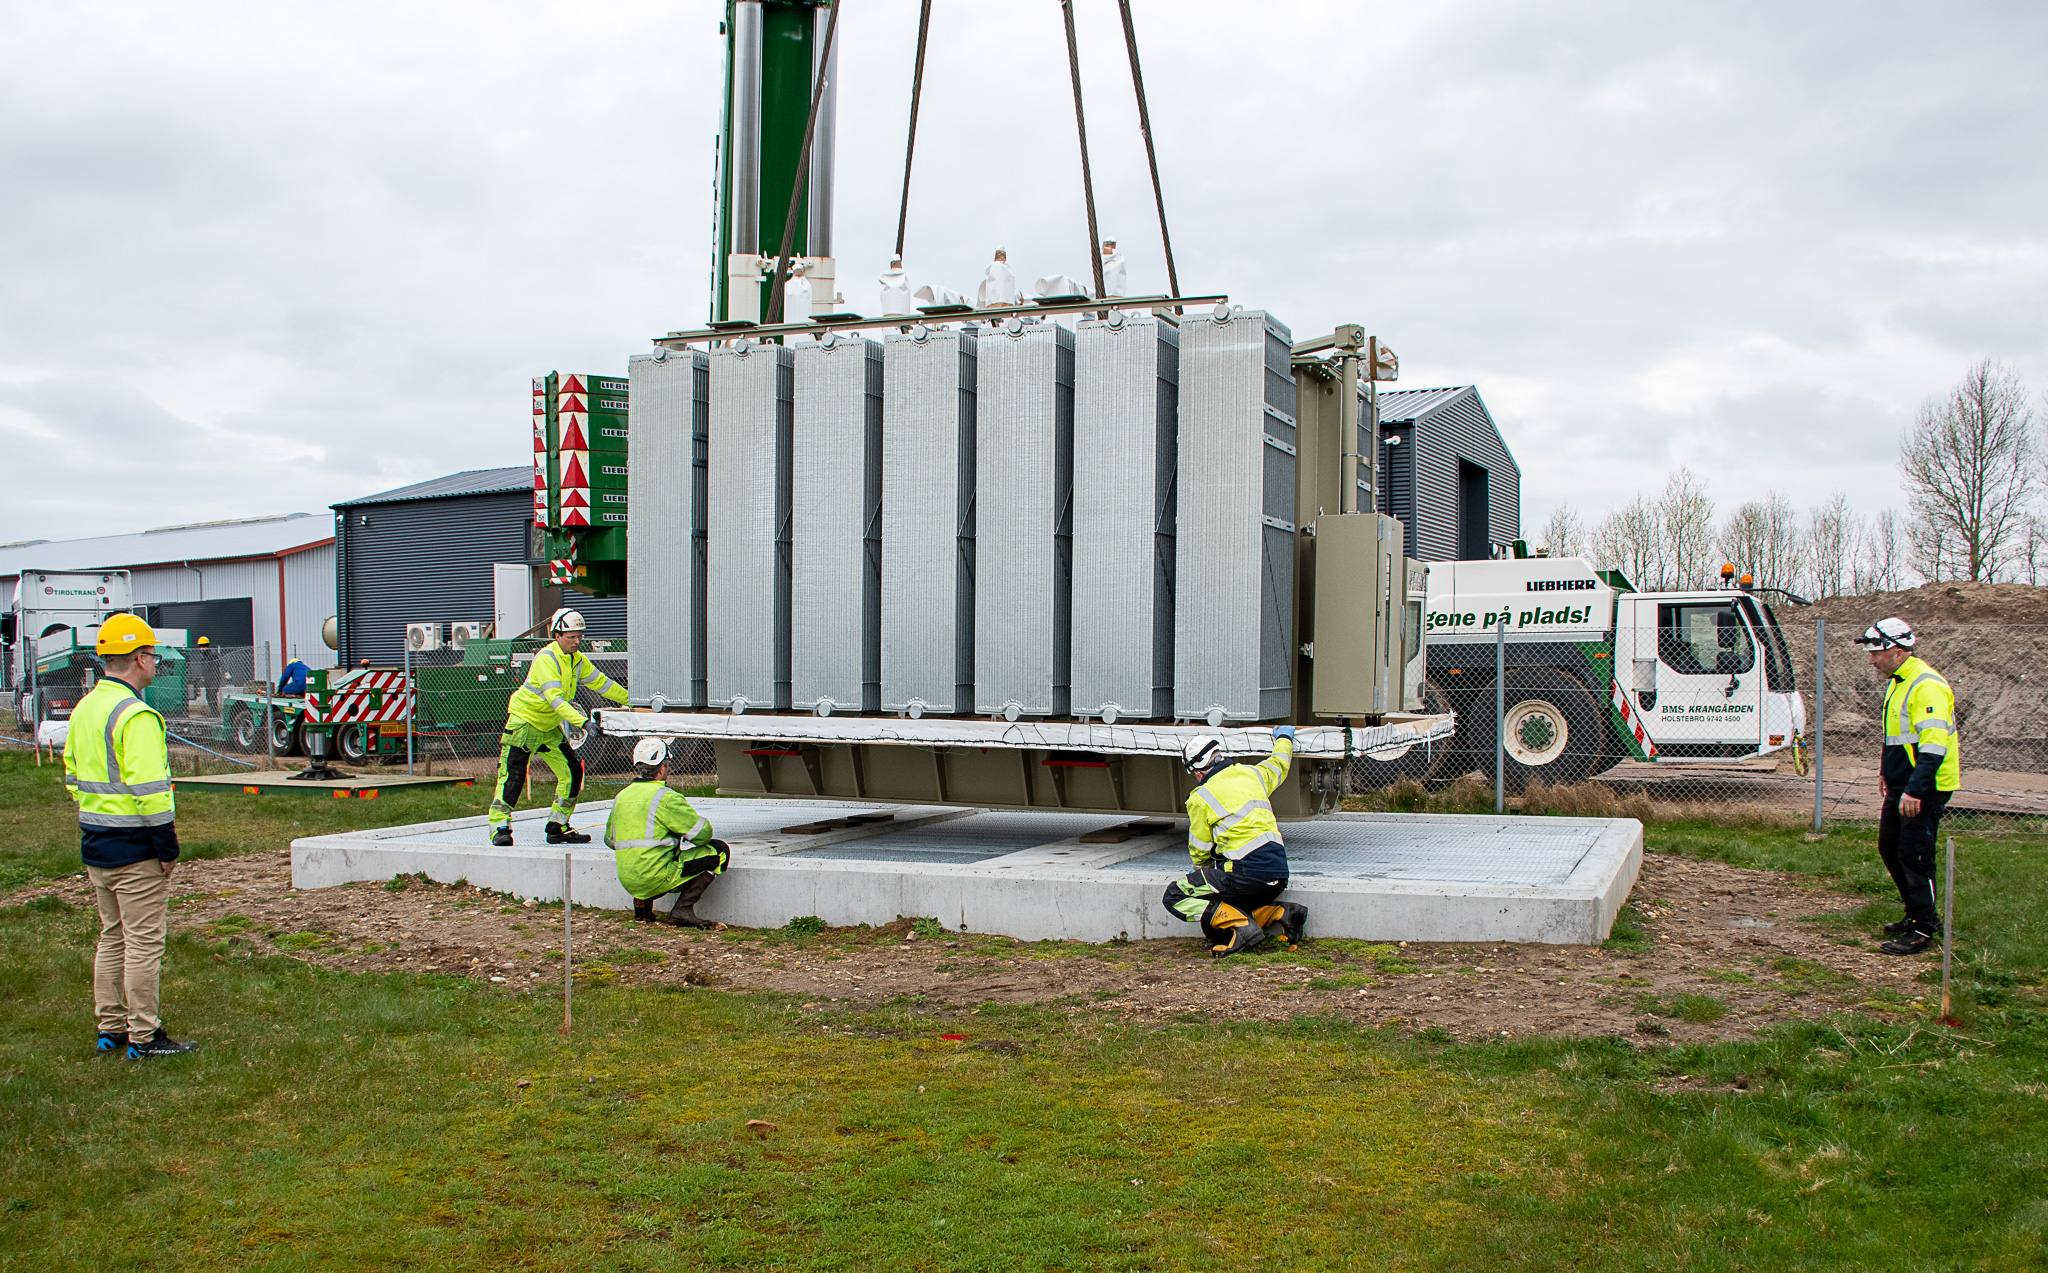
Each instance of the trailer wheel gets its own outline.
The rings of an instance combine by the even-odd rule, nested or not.
[[[1582,682],[1558,669],[1541,667],[1509,668],[1504,713],[1505,786],[1508,791],[1521,792],[1532,780],[1560,786],[1582,782],[1599,768],[1607,749],[1604,724],[1595,698]],[[1480,768],[1491,780],[1495,761],[1491,723],[1487,720],[1474,736],[1483,735],[1486,746],[1480,758]],[[1493,704],[1489,701],[1484,716],[1491,717]]]
[[[296,754],[299,749],[299,744],[294,722],[290,716],[279,712],[273,707],[270,718],[270,748],[276,755],[285,756]]]
[[[245,753],[254,751],[261,737],[260,727],[252,711],[246,707],[237,707],[231,719],[231,738],[236,749]]]
[[[337,757],[346,764],[363,764],[369,754],[369,739],[366,726],[359,723],[339,726],[335,732]]]

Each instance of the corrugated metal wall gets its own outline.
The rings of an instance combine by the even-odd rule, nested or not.
[[[1171,318],[1115,315],[1109,320],[1087,319],[1077,324],[1076,349],[1072,654],[1072,708],[1077,713],[1136,719],[1169,717],[1172,712],[1179,330]]]
[[[1476,391],[1466,386],[1455,391],[1433,391],[1432,405],[1418,413],[1410,424],[1385,430],[1404,435],[1402,444],[1385,449],[1391,459],[1388,498],[1382,502],[1385,511],[1402,519],[1408,528],[1408,555],[1424,561],[1459,560],[1458,466],[1460,459],[1487,470],[1490,536],[1497,543],[1520,537],[1520,473]]]
[[[280,640],[283,648],[281,657],[274,657],[272,678],[280,673],[284,662],[296,657],[312,668],[332,667],[337,657],[322,640],[321,629],[326,619],[338,614],[335,591],[335,548],[330,543],[283,558],[284,618]]]
[[[974,701],[974,638],[977,343],[974,333],[941,329],[915,334],[890,332],[885,339],[881,649],[882,711],[968,712]]]
[[[709,518],[707,601],[708,703],[714,707],[788,709],[790,702],[790,535],[793,365],[789,347],[742,342],[713,352],[710,359]]]
[[[533,520],[529,491],[355,506],[337,514],[337,593],[340,600],[345,661],[353,663],[366,658],[379,665],[397,665],[402,661],[405,623],[413,621],[443,622],[488,620],[494,610],[492,563],[529,561],[527,531]],[[567,602],[584,613],[594,637],[625,636],[623,599],[596,600],[569,591]]]
[[[1065,714],[1069,712],[1075,333],[1059,324],[1014,318],[978,342],[976,412],[976,532],[993,550],[978,557],[975,584],[975,711],[1011,718]]]
[[[872,712],[880,709],[880,625],[883,348],[880,342],[856,337],[828,337],[826,341],[799,345],[794,351],[794,409],[791,528],[791,693],[795,710]]]

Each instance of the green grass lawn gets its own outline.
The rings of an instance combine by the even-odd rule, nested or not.
[[[134,1065],[89,1055],[92,915],[54,902],[0,907],[0,1269],[103,1267],[771,1269],[2028,1269],[2048,1261],[2048,1024],[2038,992],[2040,932],[2028,927],[2048,891],[2027,867],[2041,844],[1971,842],[1957,927],[1985,931],[1961,1031],[1848,1016],[1784,1029],[1755,1043],[1638,1049],[1621,1040],[1452,1043],[1306,1017],[1285,1025],[1132,1025],[1092,1010],[994,1009],[940,1018],[906,1003],[867,1013],[816,1012],[777,995],[579,988],[576,1032],[560,1036],[560,1000],[437,975],[345,975],[189,936],[174,938],[164,977],[168,1019],[204,1049],[174,1061]],[[224,852],[278,848],[290,834],[476,812],[477,788],[357,802],[181,795],[180,814]],[[1810,873],[1851,889],[1868,885],[1868,838],[1659,826],[1651,847]],[[16,878],[78,869],[59,858],[69,808],[47,782],[0,759],[0,867]]]

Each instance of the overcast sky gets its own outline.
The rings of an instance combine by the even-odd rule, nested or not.
[[[1896,439],[1918,403],[1988,355],[2048,388],[2047,4],[1246,3],[1135,0],[1163,178],[1183,286],[1272,310],[1301,336],[1360,321],[1401,353],[1401,388],[1476,383],[1523,467],[1525,529],[1567,500],[1592,518],[1689,462],[1725,509],[1776,486],[1805,507],[1842,488],[1866,511],[1897,502]],[[0,3],[0,446],[0,542],[302,510],[461,469],[526,463],[529,380],[548,369],[617,373],[655,334],[705,320],[721,46],[718,2],[566,3]],[[1061,20],[1054,0],[940,0],[934,22],[907,250],[914,279],[970,292],[998,242],[1025,276],[1089,273]],[[895,232],[916,0],[850,0],[842,22],[837,257],[849,306],[868,312]],[[1113,0],[1076,0],[1102,230],[1126,246],[1133,292],[1164,290],[1164,271]]]

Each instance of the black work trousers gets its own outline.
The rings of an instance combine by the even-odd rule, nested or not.
[[[1897,887],[1909,922],[1919,931],[1931,936],[1938,933],[1940,922],[1935,889],[1938,824],[1952,793],[1937,792],[1921,797],[1920,812],[1912,818],[1903,817],[1900,809],[1901,791],[1887,790],[1879,824],[1878,847],[1880,856]]]

